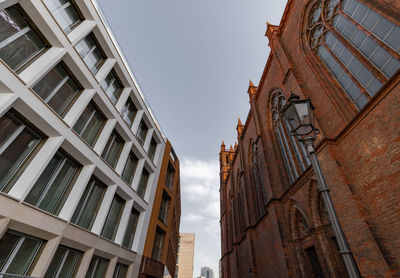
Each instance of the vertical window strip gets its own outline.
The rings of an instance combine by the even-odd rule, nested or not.
[[[277,126],[275,129],[275,132],[277,136],[280,148],[283,155],[284,161],[284,163],[286,167],[291,182],[294,182],[294,176],[292,172],[292,170],[289,164],[289,160],[288,160],[286,151],[284,146],[283,143],[280,132]]]
[[[125,232],[124,238],[122,244],[124,246],[127,248],[131,249],[132,247],[136,232],[137,225],[139,218],[140,214],[137,210],[133,208],[130,215],[127,226]]]
[[[352,22],[341,14],[334,16],[333,23],[333,27],[344,37],[359,51],[380,71],[389,79],[400,67],[400,62],[392,55],[382,47],[373,39],[367,35],[364,31],[359,28]]]
[[[384,17],[358,1],[354,0],[343,0],[342,6],[345,13],[352,18],[367,30],[371,32],[375,36],[385,43],[398,53],[400,52],[400,27]]]
[[[101,235],[111,240],[114,240],[116,234],[118,229],[120,219],[123,209],[125,205],[125,201],[123,199],[116,195],[114,197],[111,205],[105,222],[103,228]]]
[[[321,45],[317,49],[318,54],[322,60],[326,65],[332,74],[346,93],[356,106],[358,109],[362,109],[366,104],[368,102],[368,98],[362,93],[360,89],[353,80],[352,80],[347,72],[343,70],[342,66],[332,57],[331,53],[327,50],[325,46]]]
[[[290,167],[291,167],[295,177],[296,179],[298,176],[298,174],[294,159],[293,158],[285,133],[282,126],[282,122],[280,120],[278,123],[278,126],[281,138],[282,138],[283,146],[285,147],[285,151],[287,155]]]
[[[331,32],[326,33],[325,41],[327,46],[338,59],[344,67],[348,69],[357,80],[360,84],[368,93],[371,96],[375,95],[382,85],[370,71],[349,51]]]

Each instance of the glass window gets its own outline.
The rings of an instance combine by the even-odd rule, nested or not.
[[[82,257],[82,252],[63,246],[59,246],[56,252],[46,273],[45,278],[72,278],[74,274],[77,269],[81,255]]]
[[[141,176],[137,190],[137,194],[142,197],[144,198],[150,174],[149,173],[146,169],[143,169],[142,176]]]
[[[73,28],[81,21],[80,17],[71,1],[65,0],[44,0],[45,3],[54,17],[57,22],[66,34],[70,33]]]
[[[161,229],[157,229],[156,231],[153,248],[152,253],[152,259],[159,261],[161,256],[163,246],[164,234],[165,234]]]
[[[136,107],[130,99],[128,99],[121,113],[123,119],[125,120],[129,127],[132,125],[134,119],[137,112],[137,108]]]
[[[140,214],[135,208],[133,208],[130,215],[127,226],[122,244],[125,247],[131,249],[134,239],[137,225]]]
[[[43,241],[39,239],[16,232],[8,230],[4,235],[0,241],[0,273],[22,275],[26,275],[30,271],[33,262],[38,253]]]
[[[80,85],[77,84],[69,73],[65,66],[59,63],[56,67],[51,70],[37,83],[33,87],[33,89],[57,114],[61,115],[77,95],[80,90]]]
[[[118,135],[116,131],[114,130],[111,135],[105,147],[101,156],[110,166],[114,168],[116,166],[120,152],[121,152],[123,144],[123,142],[122,138]]]
[[[314,22],[309,19],[309,45],[320,57],[335,78],[358,109],[362,108],[368,103],[369,99],[377,93],[383,85],[382,80],[389,80],[400,68],[399,55],[400,51],[400,27],[367,6],[356,0],[329,0],[325,6],[327,18],[320,17]],[[369,63],[377,68],[382,74],[370,70]],[[355,52],[362,54],[366,59],[359,60]],[[315,18],[314,11],[310,12],[309,18]],[[332,33],[332,29],[336,30],[337,34]]]
[[[105,121],[105,117],[101,113],[100,111],[92,101],[85,109],[78,120],[75,124],[73,128],[89,145],[93,147],[96,141],[98,135]]]
[[[119,224],[120,219],[123,209],[125,202],[123,199],[118,196],[114,196],[112,203],[105,222],[101,235],[106,238],[111,239],[109,240],[114,240]]]
[[[120,263],[117,263],[117,264],[114,271],[113,278],[125,278],[127,274],[128,268],[129,267],[125,265]]]
[[[98,71],[99,67],[100,69],[101,64],[106,57],[101,49],[98,45],[95,39],[93,34],[89,34],[89,35],[80,41],[75,47],[79,54],[86,64],[91,72],[95,75]]]
[[[97,215],[97,213],[104,195],[105,190],[105,186],[96,180],[97,179],[92,178],[88,185],[87,185],[71,220],[71,222],[80,226],[86,229],[90,230],[92,226]]]
[[[167,224],[168,212],[168,207],[170,199],[170,198],[166,192],[163,193],[163,194],[158,217],[164,224]]]
[[[169,162],[168,165],[166,177],[166,185],[168,189],[171,189],[172,184],[174,176],[175,170],[171,164]]]
[[[0,58],[16,72],[26,65],[40,53],[45,49],[45,45],[38,37],[26,21],[18,4],[5,9],[0,10]]]
[[[123,87],[122,83],[118,78],[115,72],[112,70],[101,83],[101,86],[111,100],[113,104],[116,104],[118,98]]]
[[[12,186],[23,170],[23,163],[38,145],[42,137],[40,136],[18,119],[12,112],[8,112],[4,116],[0,118],[0,190],[8,193]]]
[[[137,132],[136,137],[140,144],[143,145],[145,141],[148,130],[148,128],[144,121],[142,120],[139,125],[139,127]]]
[[[148,152],[148,154],[151,160],[154,160],[155,153],[157,148],[157,143],[153,137],[151,140],[151,141]]]
[[[92,260],[91,261],[87,272],[85,278],[101,278],[105,277],[109,261],[109,260],[106,259],[98,256],[93,256]]]
[[[138,160],[135,154],[131,152],[130,153],[126,163],[122,174],[122,178],[130,185],[132,182],[137,165],[138,161]]]
[[[53,214],[58,214],[62,207],[67,197],[72,186],[72,182],[76,174],[79,166],[60,151],[55,154],[31,190],[25,200],[25,202],[29,203]]]

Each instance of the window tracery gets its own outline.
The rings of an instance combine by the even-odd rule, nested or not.
[[[307,29],[308,44],[315,54],[319,56],[347,95],[359,110],[363,108],[370,99],[376,94],[386,81],[394,75],[400,68],[400,27],[362,3],[358,0],[320,0],[315,3],[310,12]]]
[[[289,176],[290,182],[293,183],[298,177],[310,164],[309,160],[303,145],[299,142],[299,138],[292,136],[291,137],[289,125],[286,120],[282,118],[280,112],[286,103],[285,97],[279,92],[276,92],[272,98],[272,107],[271,107],[274,130],[283,158],[286,169]]]

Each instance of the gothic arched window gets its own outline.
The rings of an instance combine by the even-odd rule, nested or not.
[[[298,138],[291,136],[289,126],[286,120],[282,118],[280,112],[286,103],[285,97],[280,92],[276,92],[272,97],[272,117],[274,129],[275,134],[280,147],[281,152],[283,157],[285,166],[287,170],[290,180],[293,183],[298,177],[310,164],[309,160],[303,145],[299,142]]]
[[[251,168],[253,179],[257,205],[259,216],[263,215],[265,211],[266,199],[264,182],[262,178],[262,160],[259,154],[257,143],[255,141],[251,143],[251,156],[250,160]]]
[[[358,109],[363,108],[368,101],[377,93],[382,86],[400,67],[400,27],[383,16],[357,0],[320,0],[315,3],[310,12],[307,24],[308,45],[321,59],[347,95],[353,102]]]
[[[245,229],[245,220],[244,211],[245,213],[244,206],[244,192],[242,182],[242,176],[240,171],[238,169],[237,176],[237,185],[238,199],[238,203],[239,231],[240,233],[244,231]]]

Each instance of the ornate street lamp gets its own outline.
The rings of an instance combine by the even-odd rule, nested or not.
[[[319,131],[314,124],[314,108],[309,99],[300,100],[299,96],[291,92],[288,103],[281,112],[288,122],[291,128],[291,135],[300,138],[306,149],[319,185],[319,190],[328,214],[331,221],[331,225],[334,231],[338,243],[339,251],[348,274],[350,278],[356,278],[361,277],[344,234],[339,222],[333,203],[315,152],[314,143],[313,143]]]

